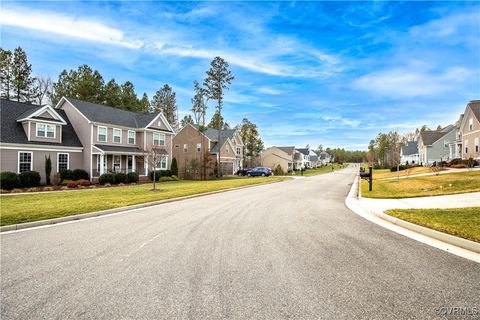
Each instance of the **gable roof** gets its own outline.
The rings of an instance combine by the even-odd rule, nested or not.
[[[89,102],[77,99],[66,97],[62,98],[70,103],[90,121],[133,128],[147,128],[156,117],[161,116],[169,128],[168,132],[173,132],[169,124],[160,112],[148,113],[145,114],[126,110]]]
[[[283,151],[289,155],[293,155],[295,152],[295,147],[293,146],[288,146],[286,147],[276,147],[279,149]]]
[[[228,139],[233,140],[235,135],[237,131],[237,129],[226,129],[221,131],[220,134],[220,142],[219,144],[218,137],[218,129],[208,128],[202,133],[213,142],[216,142],[214,146],[211,148],[210,152],[215,153],[219,152],[220,147],[223,146]],[[198,131],[199,129],[199,125],[195,124],[190,124]]]
[[[75,132],[67,116],[63,110],[55,110],[58,114],[61,117],[65,120],[66,124],[61,126],[62,130],[62,142],[60,143],[45,141],[29,141],[21,123],[17,121],[23,115],[30,115],[42,108],[42,106],[30,104],[3,99],[0,99],[0,114],[1,126],[0,141],[3,143],[29,144],[79,147],[83,147]]]
[[[407,141],[407,144],[404,146],[402,146],[402,154],[405,155],[409,155],[418,154],[418,142],[416,141]]]
[[[430,130],[432,131],[424,131],[420,133],[420,138],[425,146],[431,145],[442,137],[447,134],[447,133],[440,131],[436,131]]]
[[[296,148],[296,150],[305,155],[308,155],[309,153],[309,148]]]
[[[468,103],[467,107],[469,107],[474,115],[477,119],[479,122],[480,120],[480,100],[473,100]]]

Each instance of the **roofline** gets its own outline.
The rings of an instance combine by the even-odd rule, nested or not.
[[[62,96],[62,97],[59,101],[55,107],[55,109],[60,109],[61,105],[63,105],[62,101],[63,102],[66,102],[84,118],[86,119],[89,124],[90,124],[93,122],[85,116],[79,109],[75,107],[73,103],[68,100],[69,99],[64,96]]]
[[[64,125],[67,125],[67,122],[49,105],[43,105],[45,106],[41,106],[40,109],[34,112],[28,116],[24,118],[17,120],[17,122],[30,121],[28,120],[40,121],[49,122],[49,120],[43,120],[31,119],[32,117],[37,116],[42,113],[46,111],[51,110],[60,120],[56,119],[59,121]]]
[[[49,144],[44,145],[36,144],[26,144],[12,143],[8,143],[0,142],[0,149],[21,149],[38,151],[42,151],[49,150],[53,149],[61,151],[80,152],[85,148],[82,147],[68,146]]]
[[[168,129],[172,132],[175,133],[175,129],[174,131],[170,124],[167,120],[163,114],[163,112],[159,112],[159,114],[151,120],[151,122],[147,124],[144,128],[147,128],[151,126],[155,120],[159,117],[161,117],[162,121],[166,124]]]

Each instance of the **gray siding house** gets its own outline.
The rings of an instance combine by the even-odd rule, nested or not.
[[[458,127],[454,125],[450,125],[440,130],[431,130],[425,131],[420,133],[418,144],[419,160],[423,165],[430,165],[435,162],[452,160],[450,158],[450,150],[449,145],[456,140]]]
[[[93,180],[105,172],[136,172],[140,175],[147,175],[150,169],[169,169],[171,162],[173,129],[160,112],[143,114],[70,98],[63,97],[55,107],[32,105],[2,99],[0,104],[1,120],[1,135],[0,139],[1,159],[1,171],[21,172],[31,170],[37,171],[41,174],[42,182],[46,182],[44,170],[45,155],[51,155],[53,174],[64,169],[85,169]],[[154,147],[159,155],[156,164],[149,160],[149,153]]]

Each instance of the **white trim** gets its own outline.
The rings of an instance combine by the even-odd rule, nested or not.
[[[18,151],[17,154],[17,173],[20,174],[20,153],[30,153],[30,171],[34,170],[33,169],[33,152],[31,151]]]
[[[32,117],[35,117],[41,114],[46,111],[47,112],[56,120],[60,121],[61,124],[65,125],[67,124],[65,120],[50,106],[46,105],[41,108],[28,116],[24,118],[17,120],[17,122],[21,122],[30,120],[37,121],[37,119],[32,119]],[[42,121],[51,123],[55,123],[60,124],[57,122],[50,121],[48,120],[42,120],[44,119],[38,121]]]
[[[93,154],[93,125],[87,118],[87,120],[90,125],[90,152],[89,161],[90,177],[91,181],[93,178],[93,164],[91,159]],[[85,156],[83,156],[82,162],[86,161],[85,160]]]
[[[103,154],[104,152],[103,150],[93,145],[91,145],[91,154]],[[93,148],[97,149],[99,151],[95,153],[93,153]]]
[[[152,136],[152,144],[155,146],[165,146],[166,144],[166,135],[164,133],[154,132]],[[163,135],[163,139],[159,139],[158,138],[159,144],[157,144],[159,145],[155,144],[155,139],[156,141],[155,137],[157,134],[160,138],[162,134]],[[160,140],[161,141],[163,140],[163,144],[160,144]]]
[[[123,130],[120,128],[112,128],[112,143],[119,144],[123,143],[122,142],[122,140]],[[115,130],[120,130],[120,142],[115,142]],[[107,131],[108,133],[108,128]]]
[[[58,126],[45,123],[39,122],[35,122],[35,127],[36,137],[52,139],[56,139],[56,131],[57,127]],[[38,126],[41,125],[45,126],[45,130],[44,131],[45,135],[44,136],[38,135]],[[53,137],[49,137],[48,134],[48,128],[49,126],[54,128],[53,133]]]
[[[168,165],[169,155],[159,155],[159,158],[156,159],[161,161],[157,161],[157,163],[155,163],[155,170],[168,170]],[[162,163],[161,159],[165,158],[165,168],[159,167],[157,167],[158,162]]]
[[[30,121],[26,122],[28,123],[28,141],[32,140],[31,139],[31,123]]]
[[[127,144],[131,144],[135,145],[136,143],[136,131],[132,130],[127,130]],[[129,138],[130,133],[133,133],[133,138],[134,142],[132,143],[130,143],[130,136]]]
[[[102,126],[97,126],[97,142],[108,142],[108,127]],[[105,128],[105,141],[103,141],[99,140],[99,135],[100,137],[99,131],[100,133],[100,128]]]
[[[173,130],[173,129],[163,114],[164,113],[159,113],[159,115],[158,115],[153,119],[152,120],[145,128],[146,129],[150,126],[160,117],[161,119],[167,127],[172,133],[173,134],[175,134],[175,130]]]
[[[112,169],[115,173],[116,172],[115,169],[115,157],[119,156],[117,157],[120,159],[119,166],[119,172],[121,172],[122,168],[121,170],[122,164],[122,158],[121,154],[112,154]]]
[[[69,153],[57,153],[57,174],[59,171],[59,159],[60,155],[67,155],[67,170],[71,169],[70,168],[69,163],[70,165],[70,158]]]
[[[471,131],[468,133],[466,133],[462,134],[463,137],[466,136],[477,133],[480,133],[480,129],[472,131]]]
[[[49,145],[45,146],[37,145],[19,144],[1,143],[0,145],[0,149],[10,150],[21,149],[26,149],[34,151],[50,151],[55,152],[59,151],[78,152],[82,152],[83,148],[84,147],[69,147],[57,146],[59,147]]]
[[[59,101],[55,107],[55,109],[61,109],[60,107],[64,104],[61,102],[66,102],[75,110],[89,123],[91,123],[91,121],[81,112],[65,97],[63,96]]]

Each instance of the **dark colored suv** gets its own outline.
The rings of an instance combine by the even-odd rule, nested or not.
[[[248,170],[246,173],[247,176],[270,176],[272,175],[272,171],[269,168],[265,167],[255,167],[255,168]]]

